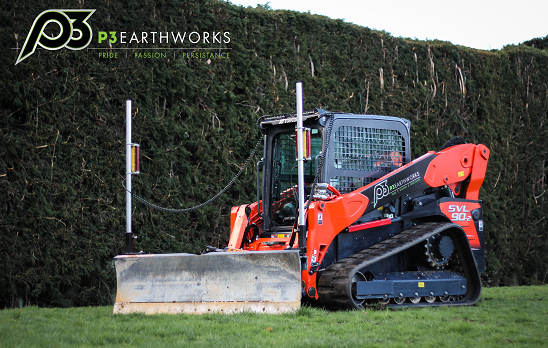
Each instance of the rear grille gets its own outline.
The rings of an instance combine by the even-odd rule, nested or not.
[[[368,184],[376,180],[386,174],[402,166],[406,157],[404,137],[397,130],[374,128],[351,126],[340,126],[336,131],[334,137],[333,149],[334,153],[334,165],[336,170],[347,171],[360,171],[359,176],[335,176],[330,180],[330,184],[342,192],[349,192],[355,189]]]

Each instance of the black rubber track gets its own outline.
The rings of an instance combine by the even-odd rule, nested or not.
[[[463,297],[457,300],[448,302],[421,303],[413,304],[407,303],[400,305],[390,305],[390,307],[410,307],[472,305],[477,302],[481,294],[481,283],[471,248],[465,233],[459,225],[453,223],[433,222],[418,225],[397,235],[358,253],[343,259],[327,267],[322,273],[318,282],[318,293],[321,303],[329,307],[341,309],[363,309],[362,304],[355,302],[352,296],[352,279],[357,271],[376,262],[401,252],[414,246],[439,233],[443,233],[450,236],[454,243],[457,254],[463,270],[463,275],[467,280],[467,292]]]

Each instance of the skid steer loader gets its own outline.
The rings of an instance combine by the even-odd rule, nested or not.
[[[119,255],[115,261],[118,285],[114,313],[194,313],[247,311],[277,313],[297,310],[303,300],[319,301],[324,306],[337,309],[361,309],[371,303],[412,307],[474,304],[480,298],[481,286],[479,274],[485,270],[484,231],[481,201],[477,198],[485,175],[490,150],[484,145],[467,144],[460,138],[451,139],[440,151],[431,151],[413,160],[410,153],[410,122],[403,118],[331,112],[320,109],[301,113],[298,85],[297,113],[262,117],[257,123],[264,136],[264,155],[257,165],[257,202],[234,207],[231,211],[229,245],[224,249],[209,248],[206,254],[169,254]]]

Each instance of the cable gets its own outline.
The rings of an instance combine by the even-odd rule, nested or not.
[[[126,191],[130,193],[132,197],[136,199],[142,203],[150,207],[161,211],[173,213],[182,213],[197,210],[207,205],[215,200],[228,190],[229,187],[232,186],[239,177],[243,172],[251,160],[254,156],[259,146],[263,140],[264,135],[257,143],[254,149],[249,157],[234,178],[219,192],[214,196],[207,201],[198,205],[194,207],[182,209],[174,209],[161,207],[149,202],[133,193],[126,188],[122,182],[122,185]]]

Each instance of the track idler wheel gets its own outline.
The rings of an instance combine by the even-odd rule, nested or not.
[[[406,298],[402,296],[404,295],[402,294],[400,294],[400,296],[396,298],[393,298],[394,303],[400,305],[404,303],[405,303]]]
[[[389,304],[390,300],[390,298],[386,297],[381,299],[380,298],[379,303],[385,305]]]
[[[356,283],[359,282],[363,282],[367,280],[364,275],[360,272],[356,272],[352,278],[352,299],[358,308],[362,306],[365,300],[356,298]]]
[[[357,299],[356,294],[356,283],[361,281],[365,281],[367,280],[365,276],[360,272],[357,271],[353,277],[352,280],[351,291],[352,289],[352,299],[356,306],[358,308],[362,307],[363,304],[365,300],[363,299]]]
[[[421,298],[422,297],[418,296],[418,293],[415,293],[415,297],[409,297],[409,301],[414,304],[416,304],[420,302]]]
[[[444,296],[439,296],[440,301],[443,302],[448,302],[450,301],[450,297],[448,293],[446,291]]]
[[[436,299],[436,297],[434,296],[425,296],[424,298],[427,303],[434,303]]]

